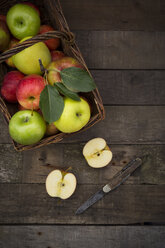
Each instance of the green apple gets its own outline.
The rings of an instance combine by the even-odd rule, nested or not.
[[[33,112],[30,110],[21,110],[23,111],[19,111],[13,115],[9,123],[9,133],[13,140],[20,144],[25,145],[29,145],[34,144],[41,140],[45,133],[46,129],[46,125],[44,120],[40,114],[34,111]]]
[[[7,24],[9,28],[10,31],[14,37],[20,40],[28,36],[34,36],[39,32],[40,26],[40,18],[37,11],[32,7],[28,5],[22,4],[17,4],[13,6],[12,6],[9,10],[6,17]]]
[[[10,40],[10,36],[9,31],[5,22],[0,20],[0,51],[3,51],[8,48],[8,47]]]
[[[12,58],[14,64],[18,70],[27,75],[32,74],[42,74],[41,70],[40,69],[39,60],[40,58],[44,67],[47,67],[48,65],[51,61],[51,55],[49,50],[47,46],[42,42],[39,42],[29,47],[14,55]],[[32,38],[30,37],[26,37],[20,41],[20,43],[26,40]]]
[[[90,107],[86,100],[82,99],[84,98],[80,98],[81,100],[79,102],[66,97],[65,99],[64,97],[64,109],[62,114],[60,118],[55,122],[54,123],[57,128],[58,129],[62,132],[66,133],[70,133],[78,131],[85,126],[88,122],[90,118]]]

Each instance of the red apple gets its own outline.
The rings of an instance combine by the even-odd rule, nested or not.
[[[18,40],[14,38],[12,38],[9,45],[9,49],[14,47],[15,46],[16,46],[19,41],[20,40]],[[15,68],[15,66],[13,62],[12,57],[9,57],[9,58],[4,61],[8,64],[6,65],[10,65],[8,66],[13,67]]]
[[[39,16],[40,16],[40,12],[38,7],[32,3],[30,2],[25,2],[22,4],[24,4],[28,5],[32,7],[37,11]]]
[[[25,77],[21,80],[17,87],[17,89],[16,93],[17,99],[20,105],[27,109],[35,109],[33,110],[39,109],[39,105],[40,95],[45,86],[45,82],[44,78],[38,75],[33,74]]]
[[[4,15],[0,15],[0,20],[6,22],[6,16]]]
[[[62,51],[54,50],[55,51],[51,51],[52,62],[53,61],[55,61],[64,57],[65,57],[65,55]]]
[[[10,40],[10,34],[8,28],[6,24],[7,23],[1,20],[0,21],[0,51],[2,52],[6,50],[8,48]]]
[[[58,133],[59,133],[59,131],[54,124],[55,123],[48,124],[47,122],[46,127],[46,135],[51,136],[49,135],[54,135]]]
[[[83,66],[75,59],[71,57],[64,57],[60,59],[55,61],[51,62],[47,68],[48,72],[48,80],[49,84],[53,85],[56,82],[61,82],[61,77],[59,72],[55,71],[52,70],[56,69],[60,71],[66,68],[73,67],[83,68]]]
[[[10,72],[9,72],[5,75],[3,83],[1,90],[1,94],[3,98],[9,102],[15,103],[16,102],[17,102],[16,94],[16,90],[18,83],[19,85],[20,80],[24,78],[24,74],[20,73],[22,72],[16,71],[12,71]]]
[[[52,39],[46,40],[45,43],[50,50],[54,50],[58,48],[56,47],[59,47],[60,43],[60,39],[58,38],[54,38]],[[38,33],[42,34],[50,31],[54,31],[54,30],[51,26],[47,25],[41,25],[40,28],[40,32]]]

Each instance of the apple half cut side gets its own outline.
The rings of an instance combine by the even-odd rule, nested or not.
[[[58,197],[62,199],[66,199],[70,197],[74,192],[76,188],[77,182],[76,177],[71,173],[64,172],[60,170],[54,170],[47,176],[46,181],[46,190],[48,194],[52,197]]]
[[[83,154],[86,160],[89,165],[90,166],[94,168],[100,168],[104,167],[109,164],[112,159],[112,153],[107,145],[105,140],[102,138],[95,138],[87,142],[83,149]]]

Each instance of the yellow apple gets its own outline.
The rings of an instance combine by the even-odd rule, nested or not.
[[[51,61],[51,55],[49,50],[46,45],[42,42],[39,42],[29,47],[14,55],[12,58],[14,64],[18,70],[27,75],[32,74],[42,74],[41,70],[40,69],[39,60],[40,58],[44,67],[47,67],[48,65]],[[27,37],[23,39],[19,42],[22,42],[32,37]]]

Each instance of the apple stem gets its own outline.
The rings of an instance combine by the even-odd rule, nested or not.
[[[47,69],[44,67],[41,59],[39,59],[39,63],[41,72],[43,73],[47,72]]]
[[[31,116],[33,116],[33,110],[34,112],[33,104],[33,100],[32,102],[32,111]]]

